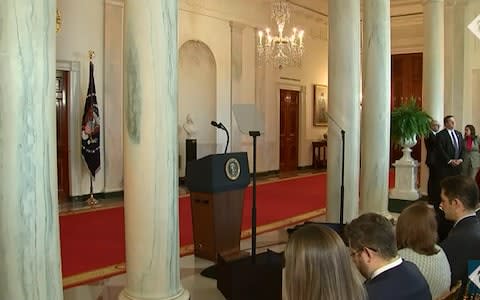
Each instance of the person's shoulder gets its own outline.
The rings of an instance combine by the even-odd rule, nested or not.
[[[439,135],[448,135],[448,130],[449,129],[445,128],[441,130],[436,134]]]
[[[404,269],[410,272],[415,273],[420,272],[418,268],[414,263],[407,260],[403,260],[401,264],[399,265],[399,269]]]
[[[468,248],[474,243],[480,243],[480,222],[476,216],[472,216],[461,220],[461,221],[452,228],[450,233],[448,236],[440,245],[446,252],[449,247],[456,249],[460,249],[464,246]]]

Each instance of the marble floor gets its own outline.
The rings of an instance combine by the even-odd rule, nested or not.
[[[216,287],[216,280],[211,279],[201,276],[200,272],[214,263],[204,259],[189,255],[180,258],[180,265],[181,281],[184,288],[188,290],[191,296],[191,300],[221,300],[225,299],[221,293]],[[120,293],[126,283],[126,275],[122,274],[96,282],[91,284],[64,290],[64,300],[117,300]],[[262,234],[257,237],[257,253],[261,253],[269,249],[278,252],[283,251],[288,237],[288,235],[285,228]],[[251,251],[251,239],[246,239],[241,241],[241,249],[247,251]],[[323,216],[311,220],[321,222],[325,221]]]
[[[221,293],[216,287],[216,280],[211,279],[201,276],[200,272],[214,263],[204,259],[189,255],[180,258],[180,274],[183,287],[189,291],[192,300],[221,300],[225,299]],[[64,290],[64,300],[117,300],[119,295],[126,283],[126,274],[119,275],[90,284]],[[282,228],[277,230],[261,234],[257,236],[257,253],[261,253],[269,249],[278,252],[283,251],[288,237],[286,228]],[[74,203],[66,203],[60,206],[60,212],[64,214],[75,213],[76,211],[91,208],[84,202],[76,202]],[[121,196],[113,199],[100,200],[100,206],[106,207],[119,205],[123,205]],[[284,176],[275,174],[267,176],[262,176],[258,179],[258,183],[283,180]],[[251,239],[246,239],[241,241],[241,249],[250,253],[251,247]],[[317,170],[302,170],[295,174],[295,176],[306,176],[320,172]],[[180,184],[179,191],[180,196],[187,194],[188,190]],[[324,222],[324,216],[310,220],[317,222]]]

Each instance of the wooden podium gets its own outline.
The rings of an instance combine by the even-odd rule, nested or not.
[[[194,238],[194,252],[196,256],[217,262],[217,253],[225,257],[235,257],[240,255],[240,240],[243,206],[244,192],[250,181],[247,153],[243,152],[211,155],[189,162],[186,171],[186,184],[190,191],[193,230]]]

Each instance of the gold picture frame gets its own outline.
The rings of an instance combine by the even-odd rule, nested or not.
[[[314,84],[314,91],[313,96],[314,94],[313,116],[313,126],[328,126],[328,89],[327,85]]]

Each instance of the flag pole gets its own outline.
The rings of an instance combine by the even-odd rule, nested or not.
[[[87,201],[87,204],[93,207],[97,204],[98,204],[98,201],[94,198],[93,193],[93,176],[89,171],[90,179],[90,196]],[[95,53],[93,50],[88,50],[90,62],[92,62],[95,55]]]
[[[90,196],[87,201],[88,205],[92,206],[93,208],[97,203],[98,205],[98,201],[94,198],[93,193],[93,177],[91,173],[90,174]]]

